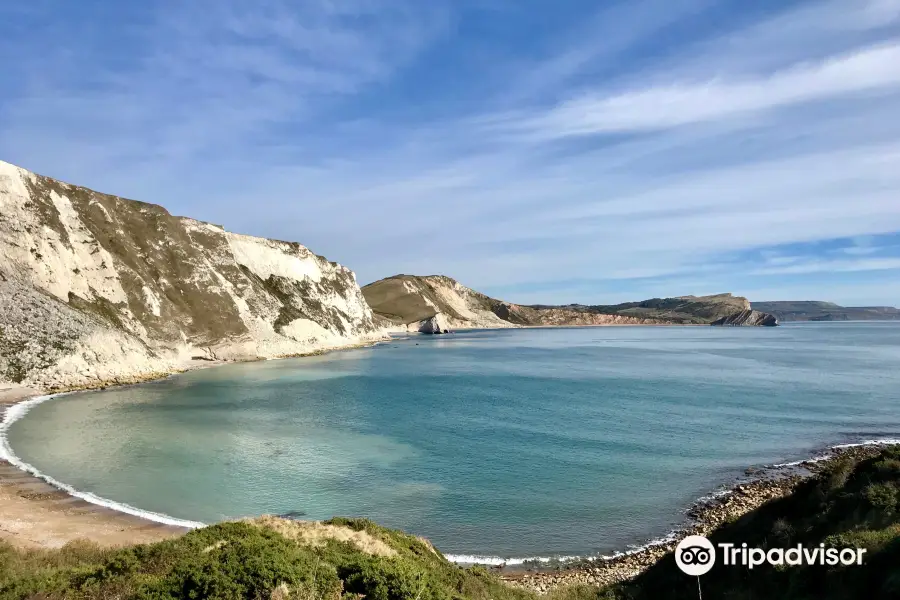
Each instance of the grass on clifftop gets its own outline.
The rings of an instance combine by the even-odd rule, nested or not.
[[[340,600],[345,599],[391,600],[398,599],[423,600],[431,599],[520,600],[534,598],[530,593],[509,588],[482,568],[463,569],[449,562],[425,540],[381,527],[365,519],[334,519],[312,529],[284,520],[264,519],[254,522],[227,522],[200,529],[175,539],[123,549],[103,549],[88,543],[72,543],[59,550],[18,551],[4,543],[0,544],[0,599],[104,598],[167,599],[175,598]]]

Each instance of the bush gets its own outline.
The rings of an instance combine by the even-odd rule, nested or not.
[[[896,510],[898,501],[898,491],[894,484],[890,483],[875,483],[869,485],[865,488],[864,495],[869,504],[874,508],[890,514]]]
[[[873,466],[878,472],[881,477],[889,479],[895,479],[900,477],[900,459],[896,458],[885,458],[885,459],[875,462]]]
[[[824,541],[826,546],[840,548],[865,548],[870,553],[878,552],[900,537],[900,525],[893,525],[883,529],[875,530],[865,529],[833,535],[826,537]]]
[[[465,570],[447,561],[424,540],[359,519],[335,519],[331,523],[367,532],[398,552],[392,556],[372,555],[349,542],[327,539],[311,547],[263,526],[243,522],[215,524],[170,540],[122,549],[102,549],[92,544],[71,544],[59,550],[20,551],[0,541],[0,599],[100,598],[166,600],[177,598],[244,599],[356,600],[360,594],[371,600],[441,600],[460,599],[483,600],[534,600],[533,594],[506,586],[497,577],[483,570]]]
[[[789,546],[794,534],[794,528],[787,519],[779,518],[773,524],[770,534],[773,542],[772,547],[782,546],[781,547]]]
[[[418,568],[409,561],[401,559],[392,560],[366,560],[342,569],[341,574],[347,592],[362,594],[369,600],[424,600],[428,599],[439,600],[449,599],[450,595],[433,580],[431,574]]]
[[[272,531],[245,524],[237,524],[239,535],[229,535],[227,539],[202,549],[199,554],[177,563],[163,579],[146,590],[146,598],[200,598],[231,599],[268,597],[274,589],[283,583],[289,587],[301,585],[315,589],[318,597],[333,595],[340,587],[334,567],[330,565],[323,565],[311,550],[301,546]]]
[[[854,465],[853,461],[845,458],[834,463],[828,470],[824,482],[823,490],[826,494],[832,492],[839,490],[844,487],[853,471]]]

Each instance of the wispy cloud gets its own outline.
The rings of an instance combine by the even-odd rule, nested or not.
[[[397,272],[443,272],[516,301],[597,301],[709,291],[802,290],[818,284],[826,296],[838,296],[842,286],[868,290],[885,304],[891,289],[872,282],[898,273],[896,242],[882,239],[900,231],[900,0],[789,2],[765,12],[760,4],[726,0],[575,2],[550,9],[545,2],[504,0],[396,0],[217,2],[93,3],[77,11],[60,0],[35,0],[26,7],[0,6],[0,134],[0,156],[34,170],[119,194],[164,204],[174,212],[220,222],[231,229],[299,241],[356,269],[363,282]]]
[[[544,114],[532,117],[503,119],[500,125],[548,139],[581,135],[649,131],[730,118],[810,102],[827,100],[849,95],[891,89],[900,86],[900,44],[888,44],[826,59],[818,63],[796,65],[763,77],[730,79],[718,78],[701,82],[677,82],[663,86],[626,91],[614,94],[592,93],[567,101]]]
[[[900,269],[900,257],[893,257],[889,258],[878,258],[851,260],[819,260],[805,261],[799,264],[771,267],[761,270],[754,271],[754,274],[774,275],[820,273],[872,271],[880,271]]]

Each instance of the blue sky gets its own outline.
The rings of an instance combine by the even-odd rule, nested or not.
[[[849,304],[900,304],[900,0],[823,0],[812,2],[721,0],[538,1],[534,0],[211,0],[143,2],[33,0],[0,3],[0,158],[34,171],[111,193],[161,204],[172,212],[221,224],[232,231],[292,240],[355,269],[361,284],[393,273],[448,274],[477,289],[517,302],[615,302],[646,297],[731,291],[756,299],[823,299]]]

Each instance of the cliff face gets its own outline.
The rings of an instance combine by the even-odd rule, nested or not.
[[[351,270],[314,254],[299,244],[230,233],[216,225],[170,215],[163,207],[103,194],[38,175],[0,161],[0,379],[43,388],[85,386],[108,380],[139,378],[174,369],[197,356],[220,359],[244,359],[276,357],[367,342],[382,337]]]
[[[397,329],[427,333],[442,333],[448,330],[470,328],[501,328],[521,326],[564,326],[620,324],[655,324],[661,321],[634,317],[602,314],[566,307],[546,307],[538,308],[514,304],[495,299],[473,290],[446,276],[425,276],[397,275],[367,285],[362,288],[365,298],[376,314],[390,321]]]
[[[778,325],[778,320],[774,315],[754,310],[748,309],[738,313],[720,318],[710,324],[720,326],[774,326]]]
[[[656,298],[639,302],[633,302],[614,305],[598,305],[586,308],[605,313],[653,318],[676,324],[711,324],[721,319],[726,319],[751,310],[750,302],[745,298],[728,293],[705,296],[687,296],[667,298]]]
[[[457,328],[481,328],[510,327],[516,324],[495,314],[493,308],[498,301],[471,289],[446,276],[423,276],[397,275],[363,286],[362,292],[366,300],[375,313],[391,322],[396,328],[431,333]]]
[[[778,324],[774,317],[751,309],[748,299],[727,294],[657,299],[616,305],[596,306],[581,305],[553,306],[543,305],[527,306],[501,301],[475,291],[446,276],[427,276],[397,275],[363,286],[362,291],[367,301],[377,315],[388,320],[398,327],[428,333],[439,333],[446,329],[527,326],[635,325],[644,324],[696,324],[770,326]]]
[[[813,301],[774,301],[772,302],[754,302],[753,305],[758,309],[775,315],[779,321],[845,321],[868,320],[900,320],[900,309],[888,306],[846,307],[829,302]]]
[[[503,319],[515,324],[525,326],[572,326],[666,324],[662,320],[637,316],[605,314],[593,311],[586,307],[570,306],[544,306],[538,307],[519,305],[496,300],[495,313]]]

